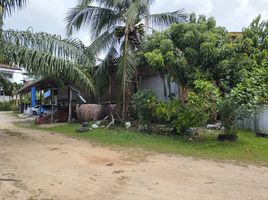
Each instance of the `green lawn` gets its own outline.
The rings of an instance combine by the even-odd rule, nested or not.
[[[216,139],[218,133],[213,132],[200,134],[197,139],[191,140],[177,136],[168,136],[152,134],[148,134],[118,129],[109,130],[105,129],[99,129],[83,133],[78,133],[74,130],[80,125],[74,124],[66,125],[50,128],[41,128],[49,131],[63,133],[70,136],[78,137],[87,139],[94,143],[101,145],[127,147],[136,148],[134,147],[142,148],[145,150],[166,153],[178,154],[202,158],[207,158],[221,160],[230,160],[241,161],[244,163],[251,163],[255,164],[268,165],[268,139],[262,138],[257,138],[252,132],[240,131],[238,135],[239,138],[237,142],[220,142]]]

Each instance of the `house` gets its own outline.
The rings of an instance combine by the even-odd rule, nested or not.
[[[140,85],[141,89],[150,89],[156,96],[159,101],[169,101],[171,96],[178,98],[179,96],[179,90],[178,85],[174,82],[170,82],[170,84],[167,80],[167,78],[162,79],[160,75],[158,74],[152,74],[150,75],[144,75],[141,79],[141,83]]]
[[[15,66],[11,66],[3,64],[0,64],[0,73],[8,80],[12,83],[15,83],[20,84],[24,83],[24,80],[28,78],[26,71]]]
[[[18,68],[17,66],[12,66],[4,64],[0,64],[0,73],[5,79],[11,83],[15,83],[19,85],[20,84],[24,84],[28,82],[31,82],[36,79],[35,78],[34,76],[30,76],[27,71],[22,68]],[[4,84],[0,82],[0,102],[10,101],[14,97],[6,95],[5,96],[6,92],[4,88]]]

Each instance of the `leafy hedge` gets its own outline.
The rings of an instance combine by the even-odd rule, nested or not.
[[[18,111],[18,107],[16,105],[14,101],[9,101],[11,102],[0,102],[0,111]]]

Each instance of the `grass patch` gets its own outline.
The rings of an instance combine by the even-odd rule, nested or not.
[[[136,148],[141,148],[145,150],[163,153],[179,154],[181,155],[220,160],[232,160],[240,162],[264,165],[268,165],[268,139],[262,138],[257,138],[252,132],[242,131],[239,132],[237,142],[219,142],[217,139],[218,132],[203,133],[195,139],[190,141],[189,139],[177,136],[168,136],[152,134],[147,134],[119,129],[98,129],[84,133],[79,133],[75,131],[80,125],[76,124],[66,124],[55,127],[45,128],[41,128],[37,126],[33,126],[36,128],[53,132],[63,133],[69,136],[88,139],[92,142],[102,145]]]

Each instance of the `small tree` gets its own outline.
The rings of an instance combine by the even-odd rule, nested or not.
[[[268,75],[267,77],[268,71],[267,64],[254,68],[253,71],[244,71],[243,81],[234,88],[231,91],[219,104],[219,108],[225,130],[225,134],[236,134],[234,127],[236,120],[240,119],[244,119],[250,117],[253,113],[254,115],[259,105],[268,103]]]
[[[139,124],[144,125],[149,125],[153,116],[154,111],[157,100],[156,96],[154,95],[152,91],[148,90],[141,90],[139,91],[133,95],[133,98],[136,108],[137,117]]]

